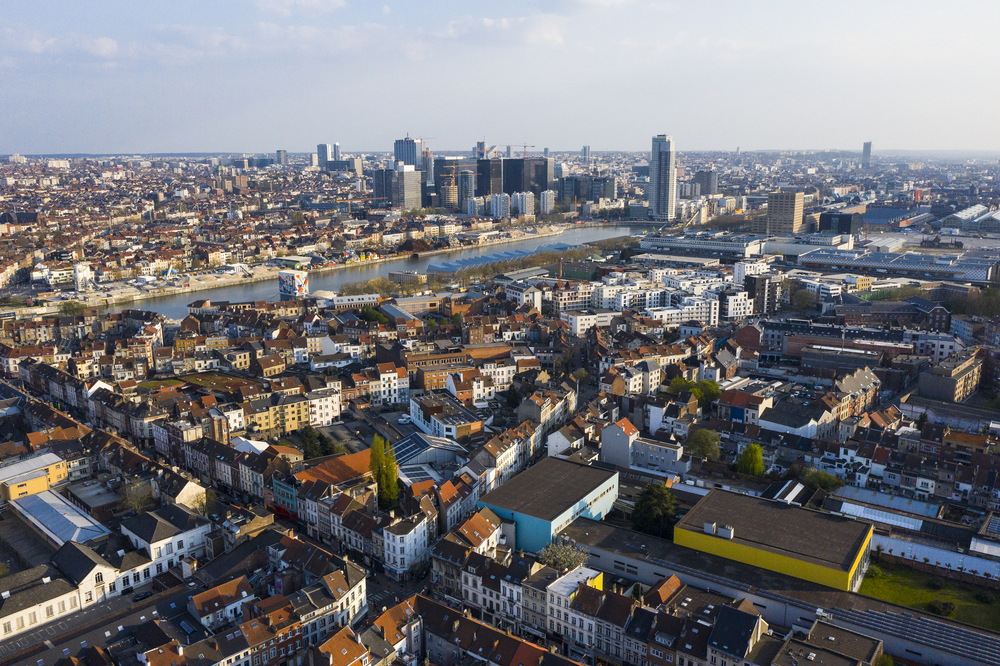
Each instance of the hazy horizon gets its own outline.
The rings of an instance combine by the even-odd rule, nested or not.
[[[0,85],[5,91],[0,119],[0,154],[156,154],[314,152],[316,144],[340,142],[343,152],[387,152],[396,137],[425,135],[436,154],[470,150],[478,139],[501,146],[527,142],[556,151],[647,152],[652,134],[670,133],[681,152],[735,151],[756,152],[841,150],[859,152],[864,141],[874,141],[874,154],[967,153],[1000,154],[1000,132],[990,113],[1000,94],[989,82],[998,66],[990,48],[1000,4],[905,2],[842,2],[832,6],[780,1],[751,5],[734,2],[681,4],[622,0],[567,0],[507,2],[352,3],[347,0],[220,0],[211,4],[184,0],[164,6],[112,0],[96,6],[59,1],[8,5],[0,22]]]

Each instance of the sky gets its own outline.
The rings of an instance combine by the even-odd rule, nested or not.
[[[246,152],[315,152],[317,143],[339,142],[344,152],[390,151],[396,137],[425,137],[434,152],[471,149],[478,139],[495,145],[526,144],[558,150],[649,150],[652,134],[670,133],[681,150],[851,149],[871,139],[876,150],[1000,150],[1000,124],[994,120],[1000,99],[1000,62],[995,51],[1000,2],[742,1],[545,0],[523,1],[198,0],[147,1],[5,0],[0,15],[0,154]]]

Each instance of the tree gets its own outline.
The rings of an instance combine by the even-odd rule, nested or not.
[[[692,381],[688,380],[681,376],[678,376],[673,378],[668,386],[668,390],[670,394],[678,395],[684,391],[692,389],[695,385]]]
[[[509,408],[514,409],[520,404],[520,395],[514,384],[512,383],[506,392],[505,395],[506,402]]]
[[[362,319],[369,322],[376,322],[380,324],[387,324],[389,320],[386,316],[379,312],[372,306],[369,303],[363,306],[359,316]]]
[[[124,486],[119,490],[119,497],[118,508],[124,512],[131,512],[137,514],[145,510],[153,501],[151,488],[147,483],[141,482],[136,482],[131,484]]]
[[[299,435],[304,444],[318,444],[319,440],[319,433],[311,425],[307,425],[299,431]]]
[[[217,500],[217,494],[213,489],[207,488],[203,494],[197,496],[192,507],[204,516],[210,515],[209,514]]]
[[[719,433],[711,430],[700,429],[696,431],[689,437],[687,445],[688,451],[691,455],[706,458],[711,461],[719,460],[720,454],[719,444],[721,439]]]
[[[586,383],[590,376],[588,371],[584,368],[579,368],[572,373],[572,377],[579,383]]]
[[[323,455],[334,455],[337,451],[337,446],[334,440],[327,434],[320,434],[318,443]]]
[[[375,433],[371,448],[370,463],[370,470],[373,479],[377,483],[381,477],[382,471],[384,464],[384,441],[381,435]]]
[[[877,661],[875,666],[894,666],[894,661],[890,655],[883,653]]]
[[[452,325],[457,326],[461,326],[464,321],[464,315],[460,312],[452,315],[451,320]]]
[[[78,316],[82,315],[86,308],[84,304],[78,301],[65,301],[60,306],[59,310],[61,315],[70,316]]]
[[[743,451],[737,461],[737,471],[741,474],[753,476],[763,476],[765,471],[762,450],[759,444],[755,443],[751,443]]]
[[[936,600],[928,603],[928,610],[933,613],[943,616],[949,616],[955,613],[956,607],[956,603],[949,601],[940,601]]]
[[[673,527],[677,520],[678,500],[663,484],[647,484],[638,497],[632,515],[632,524],[634,529],[641,532],[662,538],[672,538]]]
[[[827,492],[831,492],[844,485],[844,482],[837,477],[827,472],[813,468],[809,468],[799,476],[799,480],[804,484],[813,489],[821,489]]]
[[[694,387],[692,391],[697,397],[699,401],[699,406],[704,410],[709,409],[714,401],[718,400],[721,396],[721,389],[717,382],[708,380],[700,380]]]
[[[384,510],[394,506],[397,502],[399,493],[398,480],[398,467],[394,448],[387,440],[383,440],[386,447],[378,485],[379,491],[379,501],[380,505]]]
[[[810,309],[813,308],[816,302],[816,297],[809,289],[800,289],[792,294],[790,301],[792,306],[801,313],[804,313]]]
[[[559,571],[567,570],[571,571],[587,564],[590,554],[583,546],[562,541],[550,543],[541,549],[536,558],[538,562],[551,567]]]
[[[928,423],[928,418],[926,412],[922,412],[918,417],[916,424],[916,427],[921,430]]]

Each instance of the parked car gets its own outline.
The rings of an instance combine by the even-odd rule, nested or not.
[[[410,416],[408,415],[404,415],[397,420],[397,423],[401,425],[405,425],[410,424],[412,420]]]
[[[139,602],[155,595],[154,591],[146,591],[135,595],[133,602]]]

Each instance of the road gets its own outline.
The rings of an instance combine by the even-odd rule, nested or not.
[[[134,593],[95,606],[26,634],[0,644],[0,663],[30,666],[52,666],[67,656],[81,656],[82,651],[91,645],[106,646],[128,636],[135,627],[147,621],[159,619],[169,619],[185,613],[189,595],[204,590],[200,585],[192,588],[185,584],[173,593],[160,598],[153,597],[127,615],[104,623],[99,622],[101,618],[127,609],[132,603]],[[97,622],[95,626],[81,635],[64,636],[89,622]],[[45,649],[22,655],[17,661],[11,661],[20,651],[44,643]]]

